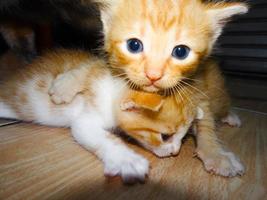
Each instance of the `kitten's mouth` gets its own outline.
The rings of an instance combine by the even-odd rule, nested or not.
[[[147,85],[143,86],[143,89],[148,92],[157,92],[161,89],[159,88],[153,84],[149,84],[151,85]]]

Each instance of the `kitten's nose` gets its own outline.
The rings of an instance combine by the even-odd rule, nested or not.
[[[145,75],[146,73],[146,76],[150,81],[155,82],[161,79],[162,78],[162,74],[161,70],[146,70]]]

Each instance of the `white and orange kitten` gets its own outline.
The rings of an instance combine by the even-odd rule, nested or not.
[[[36,60],[26,68],[14,71],[7,76],[1,77],[0,92],[0,117],[20,119],[26,121],[33,122],[46,125],[64,127],[70,127],[74,138],[85,148],[97,155],[103,161],[105,174],[121,176],[126,183],[133,180],[144,180],[149,168],[149,165],[147,160],[130,149],[111,133],[111,129],[117,125],[116,110],[120,110],[120,99],[126,88],[124,81],[112,77],[110,72],[105,66],[104,62],[84,52],[62,50],[53,53],[49,53]],[[48,92],[54,79],[61,74],[70,70],[78,66],[86,72],[83,75],[86,80],[86,89],[83,94],[79,94],[70,104],[62,105],[55,105],[50,99]],[[75,85],[71,85],[70,88],[75,88]]]

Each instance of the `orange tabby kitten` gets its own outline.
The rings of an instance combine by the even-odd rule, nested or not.
[[[113,77],[103,61],[83,51],[59,50],[52,53],[49,53],[37,59],[25,68],[18,68],[2,77],[0,75],[0,117],[17,119],[52,126],[61,126],[70,127],[73,137],[85,148],[94,153],[103,161],[105,174],[121,176],[124,182],[143,181],[148,173],[149,167],[148,161],[142,156],[136,153],[123,144],[118,138],[111,134],[111,130],[117,126],[117,111],[121,110],[119,105],[122,97],[128,89],[124,81]],[[55,105],[50,99],[48,92],[53,82],[56,77],[60,78],[63,73],[70,71],[75,75],[75,68],[79,68],[78,73],[82,72],[79,78],[85,81],[83,93],[78,94],[76,98],[69,104],[61,105]],[[81,91],[74,89],[79,86],[75,81],[70,85],[63,85],[68,88],[74,93]]]
[[[132,88],[160,94],[171,94],[185,100],[184,107],[189,103],[200,107],[204,113],[203,118],[196,123],[197,137],[197,154],[203,161],[206,169],[225,176],[232,176],[243,172],[243,167],[235,156],[231,153],[224,150],[218,142],[216,134],[215,124],[216,114],[220,113],[220,118],[233,125],[241,125],[237,116],[229,113],[229,100],[223,98],[219,104],[215,99],[219,93],[221,81],[215,81],[221,74],[214,63],[207,58],[209,56],[217,39],[221,33],[224,25],[233,15],[246,13],[249,9],[245,3],[211,2],[205,3],[200,0],[117,0],[99,0],[98,2],[103,5],[101,8],[101,18],[103,23],[105,40],[105,50],[107,54],[109,64],[113,71],[114,76],[117,76],[127,80],[129,84]],[[65,90],[58,90],[54,96],[61,99],[65,99],[64,94]],[[214,69],[216,73],[211,76],[207,71]],[[69,90],[66,96],[72,96]],[[204,76],[210,76],[207,80]],[[70,72],[68,76],[73,77]]]
[[[116,71],[117,75],[126,78],[133,87],[149,92],[156,92],[160,94],[167,92],[178,94],[183,98],[190,98],[197,93],[199,97],[196,105],[200,107],[204,113],[203,118],[196,123],[197,135],[197,154],[203,161],[206,169],[225,176],[231,176],[243,171],[243,167],[235,156],[231,153],[225,151],[220,145],[216,136],[215,121],[215,114],[219,107],[223,107],[228,108],[228,102],[222,99],[220,103],[216,105],[214,99],[209,99],[204,96],[209,96],[204,89],[205,83],[209,87],[213,88],[211,93],[216,91],[218,83],[210,78],[208,82],[199,82],[205,74],[205,70],[214,66],[208,57],[211,53],[217,39],[220,35],[225,24],[233,15],[246,13],[249,10],[246,4],[238,2],[206,2],[198,0],[104,0],[106,6],[102,6],[101,17],[103,23],[105,40],[104,47],[107,54],[110,67]],[[230,113],[227,108],[223,114],[224,120],[234,125],[240,125],[239,119]],[[209,82],[215,82],[211,86]]]

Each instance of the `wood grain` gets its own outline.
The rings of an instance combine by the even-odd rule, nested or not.
[[[150,160],[151,169],[147,183],[133,186],[123,186],[118,178],[108,179],[104,177],[101,163],[91,154],[75,143],[67,129],[52,128],[22,123],[0,128],[0,199],[96,199],[136,199],[164,199],[168,200],[175,199],[237,199],[260,200],[267,199],[267,127],[267,116],[243,111],[239,111],[243,122],[242,128],[231,128],[226,125],[220,128],[219,135],[226,145],[237,154],[246,165],[247,171],[243,177],[225,178],[209,174],[205,171],[200,160],[194,157],[194,141],[190,136],[186,139],[178,156],[173,158],[160,159],[138,147],[132,147]]]

